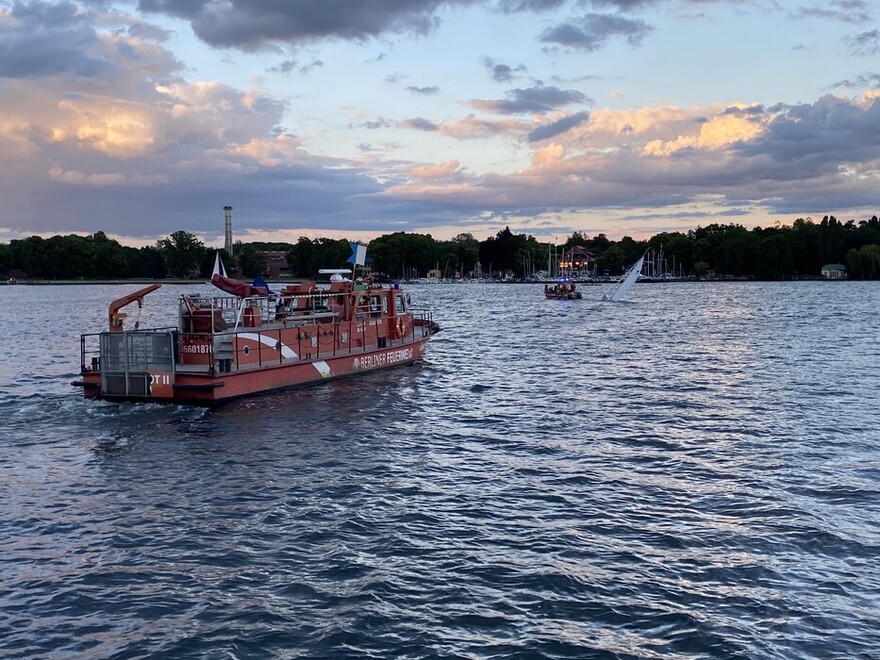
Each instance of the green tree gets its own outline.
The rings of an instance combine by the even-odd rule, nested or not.
[[[723,225],[713,223],[705,227],[698,227],[687,234],[693,242],[693,261],[703,261],[719,276],[727,275],[738,276],[753,274],[757,256],[757,251],[761,238],[760,233],[752,233],[740,225],[731,224]]]
[[[157,242],[157,247],[161,252],[171,274],[176,277],[192,277],[198,275],[200,266],[204,259],[206,249],[203,243],[195,236],[188,232],[180,230],[173,233],[168,237]]]
[[[94,246],[95,254],[95,275],[102,278],[112,278],[126,276],[131,272],[126,257],[126,251],[118,242],[107,238],[104,232],[98,232],[88,237]]]
[[[0,243],[0,275],[7,278],[12,264],[12,252],[11,247],[7,244]]]
[[[434,239],[429,235],[396,232],[378,237],[370,242],[368,248],[368,255],[372,255],[375,271],[394,277],[414,277],[424,276],[428,271],[436,266],[436,245]]]
[[[46,276],[52,279],[68,279],[94,277],[95,270],[96,252],[93,244],[86,238],[76,235],[54,236],[46,240],[46,249],[49,262]]]
[[[858,227],[856,231],[858,238],[858,247],[866,245],[880,245],[880,220],[876,215],[866,221],[862,221],[858,223]]]
[[[607,274],[610,275],[618,275],[624,273],[625,257],[625,253],[623,248],[617,244],[611,244],[607,249],[597,256],[596,263],[596,272],[601,275]]]
[[[127,247],[124,250],[129,277],[160,279],[166,277],[168,269],[161,251],[157,248],[153,246],[146,246],[138,249]]]
[[[461,233],[449,241],[435,241],[435,251],[436,259],[444,277],[453,277],[457,272],[460,277],[468,277],[473,275],[479,254],[479,243],[470,233]]]
[[[628,265],[634,263],[646,252],[647,248],[646,242],[638,242],[628,236],[624,236],[617,244],[623,252],[623,262]]]
[[[320,261],[315,271],[321,268],[333,268],[340,269],[354,267],[348,260],[351,256],[351,251],[350,242],[346,239],[336,239],[322,238],[318,240],[318,257]]]
[[[460,272],[459,263],[459,259],[455,243],[452,241],[438,241],[435,246],[437,261],[441,270],[441,276],[445,278],[454,276],[454,274]]]
[[[13,268],[23,271],[30,278],[35,279],[46,278],[49,270],[48,266],[49,256],[46,246],[46,241],[38,236],[32,236],[21,240],[13,240],[10,244],[12,255]]]
[[[479,257],[479,242],[471,233],[461,233],[454,237],[452,242],[455,244],[455,252],[457,256],[461,274],[463,276],[473,276]]]
[[[861,279],[860,258],[860,251],[853,248],[848,251],[845,258],[845,266],[847,270],[847,275],[849,279]]]
[[[264,256],[251,244],[246,244],[236,243],[235,250],[239,269],[244,277],[251,278],[255,278],[265,274],[266,266],[266,261]]]
[[[592,239],[586,240],[584,246],[593,251],[598,255],[608,249],[612,243],[604,233],[599,233]]]
[[[304,278],[313,276],[317,269],[315,265],[316,259],[317,247],[313,241],[306,237],[300,237],[297,242],[288,253],[287,259],[292,275]]]
[[[527,237],[523,235],[516,236],[508,226],[498,232],[495,237],[491,237],[480,243],[479,250],[479,261],[490,268],[493,274],[503,274],[508,271],[521,272],[523,255],[528,252],[527,243]]]
[[[772,280],[787,279],[792,276],[793,264],[792,251],[787,236],[777,232],[763,239],[759,245],[758,254],[758,269],[756,274],[759,278]]]
[[[880,279],[880,245],[865,245],[859,251],[859,278],[865,280],[871,280]]]
[[[830,216],[824,216],[822,221],[819,226],[819,251],[822,264],[835,263],[842,261],[845,254],[844,247],[844,226],[832,215]]]
[[[298,277],[315,277],[321,268],[352,268],[352,264],[347,261],[351,256],[350,242],[345,239],[335,239],[321,238],[312,240],[301,236],[288,252],[287,259],[292,274]]]
[[[791,231],[791,242],[793,265],[794,272],[799,276],[818,276],[822,265],[819,255],[819,227],[809,218],[799,218],[794,221]]]
[[[681,272],[688,273],[693,272],[693,244],[686,234],[678,232],[663,232],[652,237],[647,243],[647,247],[656,251],[661,251],[667,263],[670,272],[677,274]]]

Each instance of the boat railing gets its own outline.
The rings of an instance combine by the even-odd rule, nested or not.
[[[163,327],[120,332],[106,332],[81,334],[81,371],[115,371],[144,370],[173,371],[176,355],[176,338],[178,334],[176,327]]]
[[[197,314],[203,314],[207,319],[216,313],[222,316],[224,328],[217,328],[216,324],[208,323],[204,330],[209,331],[212,326],[214,331],[224,330],[239,331],[243,328],[266,327],[276,323],[283,327],[302,325],[338,318],[339,314],[327,307],[327,292],[315,293],[245,297],[186,295],[182,297],[181,309],[186,318],[191,318]],[[181,328],[196,330],[184,323]]]
[[[204,310],[213,318],[214,310],[237,315],[232,325],[221,331],[211,328],[199,332],[185,326],[85,334],[81,335],[81,371],[108,374],[125,374],[125,388],[132,389],[130,374],[154,371],[173,372],[181,369],[202,368],[226,371],[243,366],[231,338],[238,333],[245,332],[256,334],[256,365],[310,360],[349,354],[359,354],[381,348],[400,346],[422,339],[434,330],[433,316],[430,310],[410,307],[403,315],[384,317],[390,320],[409,317],[410,321],[399,326],[408,328],[405,334],[390,332],[386,335],[374,329],[380,321],[368,314],[344,320],[331,311],[309,312],[277,322],[269,322],[274,311],[266,297],[253,299],[188,297],[194,309]],[[272,350],[270,359],[267,347],[281,346],[283,332],[290,328],[300,328],[293,346],[294,354]],[[245,309],[258,310],[260,322],[249,328]],[[197,358],[196,353],[205,355],[207,359]]]
[[[343,355],[355,355],[373,351],[377,348],[390,348],[408,345],[424,338],[434,331],[433,314],[428,310],[411,310],[407,313],[411,320],[406,335],[391,337],[375,337],[377,345],[364,341],[358,342],[352,341],[355,336],[366,337],[367,328],[373,326],[373,320],[369,317],[338,320],[332,323],[315,323],[321,319],[327,320],[335,314],[315,314],[298,320],[296,326],[302,329],[296,336],[296,342],[289,347],[295,353],[286,355],[274,348],[269,353],[265,347],[276,347],[281,344],[284,327],[268,325],[264,327],[246,328],[255,340],[256,357],[249,360],[248,364],[260,367],[299,361],[306,361]],[[223,346],[224,338],[237,333],[233,332],[216,334],[214,353],[221,372],[242,369],[244,365],[240,356],[247,353],[244,349],[236,350],[229,344]]]

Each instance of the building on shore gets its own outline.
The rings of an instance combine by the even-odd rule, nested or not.
[[[821,276],[826,279],[846,279],[847,275],[845,266],[842,264],[827,264],[821,267]]]

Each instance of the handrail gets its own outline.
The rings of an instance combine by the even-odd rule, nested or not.
[[[172,342],[178,342],[186,337],[202,336],[206,337],[233,336],[238,333],[251,331],[280,342],[283,330],[312,326],[307,330],[317,342],[312,346],[312,339],[304,338],[301,331],[289,339],[291,348],[296,348],[296,358],[278,355],[278,363],[313,360],[325,356],[336,356],[364,353],[384,347],[380,340],[384,338],[390,346],[400,346],[423,339],[433,325],[433,313],[428,309],[411,306],[403,313],[383,315],[382,319],[358,318],[353,312],[351,318],[341,318],[337,312],[323,311],[290,316],[282,321],[275,321],[271,314],[266,323],[252,328],[241,326],[242,311],[247,306],[231,298],[194,296],[190,298],[207,305],[209,300],[218,308],[237,311],[239,323],[223,331],[189,332],[176,326],[126,331],[127,338],[150,333],[168,333],[173,337]],[[108,331],[81,334],[81,368],[82,372],[99,371],[108,366],[101,364],[101,337]],[[404,335],[395,334],[390,325],[398,318],[409,319],[407,331]],[[264,364],[267,349],[260,340],[256,349],[258,364]],[[273,298],[252,298],[263,310]],[[239,354],[237,350],[231,355],[237,371],[239,367]],[[172,370],[183,364],[172,358]],[[329,319],[334,320],[333,324],[320,323]]]

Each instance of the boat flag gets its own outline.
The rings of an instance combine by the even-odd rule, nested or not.
[[[262,279],[262,278],[258,277],[253,280],[252,287],[265,289],[268,295],[277,295],[276,293],[271,291],[267,283]]]
[[[352,255],[345,261],[352,263],[356,266],[361,265],[365,265],[366,252],[367,250],[366,246],[359,244],[350,242],[350,246],[352,250]]]

